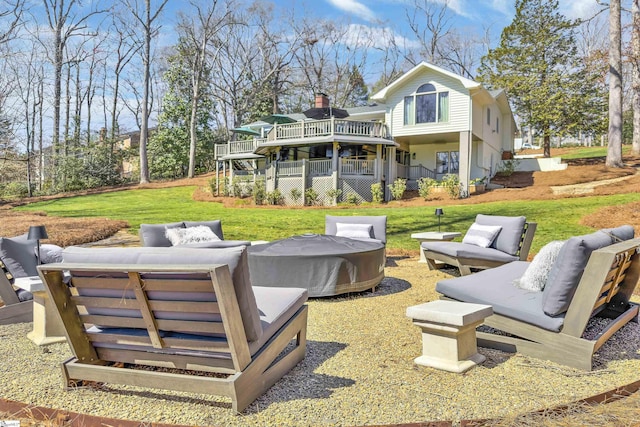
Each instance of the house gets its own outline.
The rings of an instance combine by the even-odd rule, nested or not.
[[[423,62],[371,97],[374,103],[369,106],[332,110],[325,95],[318,94],[314,111],[326,111],[326,117],[296,114],[270,116],[263,121],[246,125],[235,131],[255,134],[254,139],[237,140],[216,146],[216,159],[221,161],[225,172],[229,170],[232,181],[264,179],[267,191],[279,190],[288,204],[301,203],[291,192],[294,188],[303,194],[310,187],[327,203],[331,202],[329,195],[340,193],[338,201],[355,196],[361,200],[371,200],[371,184],[380,183],[385,189],[398,178],[407,179],[408,189],[417,189],[417,181],[424,177],[440,180],[447,174],[458,174],[463,194],[467,194],[472,179],[494,176],[504,152],[511,152],[517,127],[505,91],[488,91],[479,83]]]

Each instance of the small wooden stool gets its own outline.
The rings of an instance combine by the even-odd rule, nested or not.
[[[413,361],[417,364],[457,373],[462,373],[484,361],[485,357],[477,352],[476,334],[475,330],[483,321],[487,317],[493,314],[492,306],[442,300],[437,300],[407,308],[406,315],[413,319],[413,324],[422,328],[423,354]]]

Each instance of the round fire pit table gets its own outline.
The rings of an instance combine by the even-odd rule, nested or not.
[[[307,289],[310,297],[328,296],[361,291],[374,288],[384,278],[385,248],[383,244],[375,241],[364,241],[343,237],[313,234],[306,234],[264,244],[248,247],[248,259],[252,285],[267,287],[298,287]]]

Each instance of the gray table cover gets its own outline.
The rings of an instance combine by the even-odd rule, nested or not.
[[[307,287],[310,297],[327,296],[360,291],[374,287],[384,278],[385,247],[382,243],[361,241],[343,237],[313,234],[306,234],[255,246],[248,247],[250,275],[253,286],[294,287]]]

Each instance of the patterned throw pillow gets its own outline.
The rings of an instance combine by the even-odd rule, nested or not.
[[[170,240],[173,246],[210,241],[220,241],[219,237],[207,226],[195,226],[197,227],[177,228],[170,228],[166,229],[165,234],[166,238]]]
[[[550,272],[565,241],[552,241],[543,247],[534,258],[521,278],[515,280],[513,284],[522,289],[533,291],[542,291],[546,284]]]
[[[491,245],[500,232],[502,228],[501,226],[497,226],[481,225],[474,222],[465,235],[462,241],[464,243],[487,248]]]

